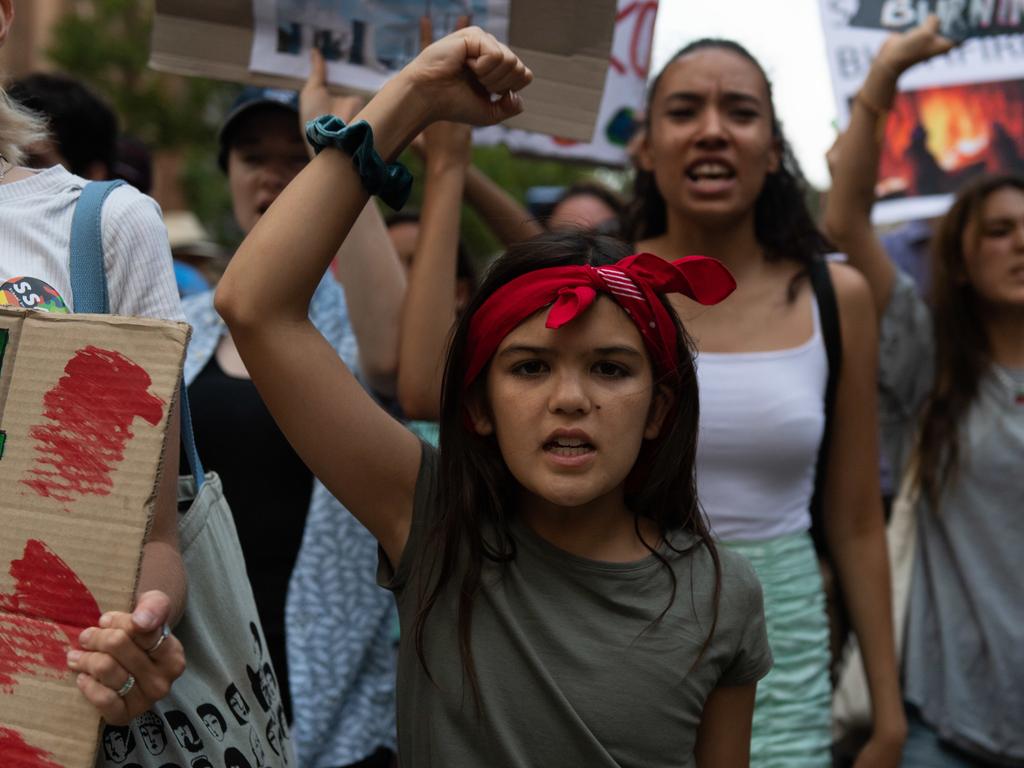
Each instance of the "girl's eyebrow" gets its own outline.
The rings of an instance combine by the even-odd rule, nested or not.
[[[626,346],[612,346],[595,348],[594,352],[601,356],[625,356],[639,358],[644,358],[643,353],[636,348],[631,346]]]
[[[541,355],[550,352],[550,349],[546,347],[519,345],[512,345],[496,353],[496,357],[501,357],[517,355]]]
[[[722,101],[749,103],[753,105],[761,106],[761,100],[756,96],[752,94],[740,91],[727,91],[722,94]],[[686,101],[702,101],[706,100],[706,96],[700,93],[688,91],[678,91],[667,95],[666,100],[669,101],[675,100]]]
[[[496,357],[523,355],[541,356],[552,352],[551,348],[540,346],[514,345],[497,352]],[[643,358],[643,353],[635,347],[627,345],[614,345],[596,348],[592,351],[599,356],[625,356],[639,358]]]

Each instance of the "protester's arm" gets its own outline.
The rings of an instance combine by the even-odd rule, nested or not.
[[[897,80],[905,70],[917,63],[949,50],[954,44],[938,34],[938,18],[932,15],[924,24],[908,32],[891,36],[880,49],[859,92],[852,102],[849,127],[839,138],[828,156],[834,183],[828,195],[822,223],[826,232],[839,249],[846,253],[851,264],[863,273],[871,287],[876,315],[880,318],[889,302],[895,270],[873,228],[871,220],[885,120],[895,95]]]
[[[542,233],[544,229],[534,216],[505,190],[479,169],[471,165],[467,171],[464,192],[467,201],[480,216],[505,247],[528,239]]]
[[[841,374],[838,384],[825,493],[825,527],[828,547],[838,575],[841,590],[863,653],[873,713],[873,734],[855,765],[859,768],[896,768],[907,729],[898,680],[892,620],[889,568],[878,474],[877,391],[876,382],[878,355],[876,324],[870,320],[872,296],[864,278],[848,266],[832,264],[830,269],[839,307],[843,352]]]
[[[375,202],[371,201],[364,208],[339,250],[334,262],[334,275],[345,290],[348,318],[358,345],[360,371],[365,382],[376,394],[394,395],[398,352],[399,314],[406,286],[405,274],[397,258],[383,219]],[[305,122],[325,114],[332,114],[349,122],[363,105],[363,98],[356,96],[331,97],[326,87],[326,62],[315,47],[311,54],[310,74],[300,94],[300,121],[304,131]]]
[[[99,626],[85,630],[80,637],[81,651],[68,656],[69,667],[78,674],[77,683],[85,698],[96,707],[108,723],[125,725],[168,694],[172,684],[184,671],[184,652],[176,638],[169,636],[150,654],[145,653],[158,643],[164,626],[172,627],[183,613],[186,597],[186,576],[178,548],[177,521],[177,492],[180,408],[176,403],[171,412],[152,525],[143,548],[136,602],[132,613],[111,612],[100,618]],[[131,674],[136,681],[123,698],[115,693]]]
[[[441,383],[447,342],[456,316],[456,270],[462,199],[466,170],[470,164],[470,127],[460,124],[439,121],[424,131],[425,167],[425,187],[417,244],[410,271],[408,289],[403,310],[399,349],[398,398],[404,414],[409,418],[436,421],[440,413]]]
[[[377,394],[388,396],[395,394],[401,310],[406,289],[406,277],[376,202],[371,200],[365,206],[339,250],[334,265],[334,275],[344,288],[349,319],[358,345],[360,372],[366,384]]]
[[[308,304],[317,284],[369,198],[348,155],[331,148],[318,155],[281,194],[238,249],[216,291],[216,309],[227,322],[238,349],[265,403],[299,455],[335,496],[376,536],[393,565],[398,563],[407,540],[420,453],[419,442],[373,402],[308,319]],[[442,117],[477,124],[492,124],[521,111],[521,101],[510,91],[526,86],[532,75],[508,48],[477,28],[455,32],[430,46],[384,87],[357,116],[372,126],[376,149],[385,160],[392,159],[430,123]],[[493,102],[487,92],[504,94]]]
[[[694,753],[698,768],[745,768],[749,766],[751,731],[756,689],[756,683],[739,686],[720,686],[712,691],[705,702],[697,735]]]
[[[168,599],[167,614],[155,616],[148,622],[140,615],[140,628],[146,632],[156,631],[165,623],[173,626],[180,618],[184,610],[186,599],[186,576],[180,555],[178,535],[177,486],[179,472],[180,432],[180,403],[176,401],[169,419],[168,430],[153,520],[144,548],[136,593],[140,595],[153,590],[158,590],[166,594]]]
[[[486,174],[474,165],[470,164],[466,170],[463,195],[465,200],[476,212],[504,247],[529,239],[544,232],[544,229],[536,218],[512,196]],[[418,139],[410,146],[426,163],[426,150],[422,140]]]

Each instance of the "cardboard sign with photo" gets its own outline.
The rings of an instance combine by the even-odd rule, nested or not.
[[[898,80],[898,92],[887,120],[878,189],[879,199],[871,215],[878,224],[942,216],[963,182],[980,172],[1019,170],[1020,143],[1020,82],[1024,77],[1024,6],[1017,0],[820,0],[823,29],[836,105],[837,126],[842,131],[848,123],[852,100],[863,82],[881,45],[891,34],[913,27],[930,13],[936,13],[946,36],[956,40],[967,39],[948,52],[908,69]]]
[[[882,155],[880,160],[877,193],[880,200],[893,200],[913,196],[953,194],[975,176],[988,172],[1024,172],[1024,80],[941,87],[903,92],[897,95],[887,122]]]
[[[150,66],[166,72],[299,90],[309,70],[309,49],[315,44],[328,58],[328,85],[333,91],[371,93],[419,52],[418,19],[426,11],[438,36],[454,29],[457,16],[470,14],[472,23],[494,33],[528,63],[535,77],[527,92],[528,109],[504,124],[516,128],[588,143],[593,138],[602,100],[616,18],[616,0],[433,0],[429,3],[400,0],[385,3],[366,0],[156,0]]]
[[[189,328],[185,324],[123,317],[56,314],[0,306],[0,524],[0,692],[0,765],[30,768],[89,768],[96,756],[100,716],[81,694],[66,661],[67,651],[78,647],[78,634],[109,610],[130,611],[146,532],[154,508],[159,467],[164,450],[169,416],[184,357]],[[128,739],[111,733],[105,748],[115,753],[128,748]]]

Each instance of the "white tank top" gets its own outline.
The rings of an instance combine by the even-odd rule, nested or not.
[[[817,304],[812,300],[814,329],[811,339],[797,347],[765,352],[739,353],[698,353],[697,364],[700,398],[700,427],[696,467],[699,498],[709,518],[713,533],[722,540],[755,541],[808,530],[817,456],[824,429],[824,396],[829,371]]]

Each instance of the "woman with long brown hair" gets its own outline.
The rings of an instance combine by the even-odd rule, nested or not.
[[[752,764],[761,768],[824,768],[831,765],[829,635],[822,579],[810,532],[814,499],[820,497],[827,548],[865,656],[875,718],[873,734],[856,765],[885,768],[897,765],[905,726],[898,688],[892,637],[883,520],[874,467],[877,461],[873,364],[877,354],[875,328],[860,317],[872,305],[866,282],[853,269],[821,261],[830,247],[807,210],[803,178],[784,137],[772,103],[771,86],[759,63],[735,41],[700,40],[679,51],[659,74],[650,91],[646,135],[639,149],[633,236],[639,249],[670,259],[694,252],[721,259],[737,278],[737,291],[718,306],[700,309],[680,296],[672,301],[697,341],[701,418],[696,471],[700,499],[719,541],[750,559],[763,583],[769,638],[776,664],[758,689],[753,725]],[[830,366],[825,339],[828,313],[808,277],[812,269],[833,284],[842,348],[831,419],[826,420]]]
[[[1024,655],[1018,634],[1024,622],[1024,598],[1018,564],[1024,548],[1024,327],[1024,178],[1014,175],[985,175],[965,187],[936,229],[932,245],[930,302],[920,299],[910,278],[892,265],[870,223],[880,150],[879,127],[893,99],[897,78],[910,66],[949,49],[952,43],[938,35],[934,17],[920,28],[886,41],[854,103],[850,125],[832,153],[834,184],[826,212],[825,227],[871,284],[881,331],[879,379],[884,444],[893,469],[910,471],[920,491],[916,511],[918,531],[904,645],[903,678],[910,727],[903,765],[949,767],[1020,765],[1024,760]]]

